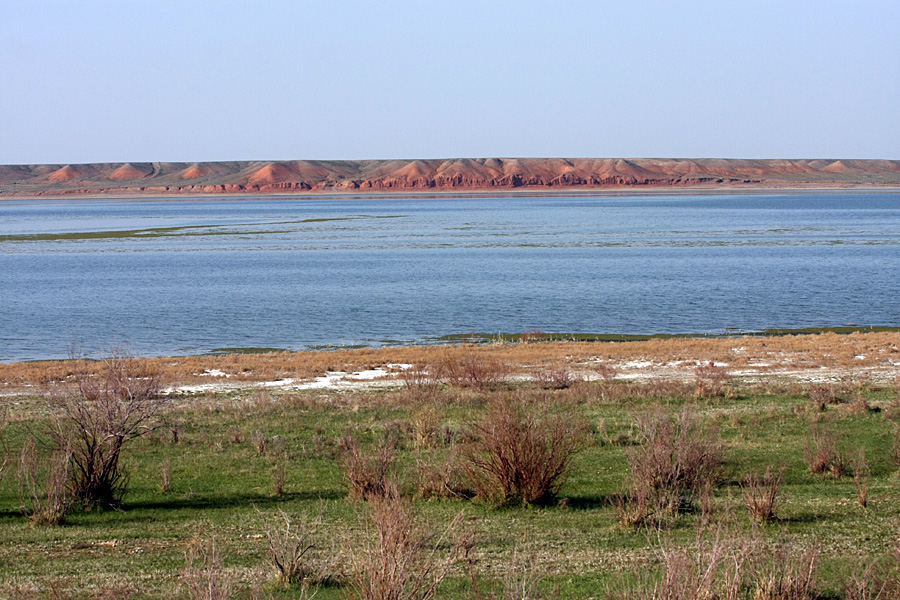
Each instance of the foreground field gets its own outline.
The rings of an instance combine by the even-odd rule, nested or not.
[[[149,360],[132,362],[133,374],[154,374],[167,389],[152,427],[123,446],[122,465],[129,476],[122,504],[112,509],[70,509],[59,526],[35,524],[35,498],[21,489],[21,449],[36,437],[35,457],[51,456],[52,422],[47,411],[66,383],[98,380],[104,364],[77,361],[0,366],[8,417],[2,439],[9,458],[0,478],[0,597],[104,598],[223,597],[192,593],[214,581],[230,586],[230,597],[302,598],[318,588],[319,598],[362,597],[385,539],[381,513],[399,524],[411,509],[422,532],[444,532],[417,545],[433,563],[432,574],[448,570],[436,593],[440,598],[696,598],[840,598],[897,597],[900,553],[900,399],[896,380],[900,334],[885,333],[718,340],[662,340],[616,344],[526,344]],[[524,485],[496,486],[477,461],[490,461],[492,446],[521,451],[523,437],[571,457],[557,484],[529,498]],[[270,545],[285,533],[286,515],[294,531],[313,530],[299,583],[280,585]],[[384,377],[339,383],[343,375],[365,370]],[[774,510],[758,510],[767,489],[777,497]]]

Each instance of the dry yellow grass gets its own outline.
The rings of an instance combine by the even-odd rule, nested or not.
[[[725,363],[732,372],[747,369],[757,372],[831,370],[851,373],[881,369],[896,373],[900,367],[900,332],[878,332],[843,334],[829,333],[791,336],[716,338],[707,339],[683,338],[620,342],[541,342],[509,344],[405,347],[330,351],[281,352],[264,354],[144,358],[138,359],[146,369],[155,372],[165,381],[177,384],[209,382],[208,370],[228,373],[232,382],[272,381],[284,378],[309,379],[331,371],[352,372],[395,364],[441,365],[474,356],[506,364],[511,372],[528,373],[536,367],[564,367],[589,370],[592,365],[610,365],[614,368],[628,368],[630,363],[651,363],[658,366],[677,365],[685,374],[692,374],[695,364],[710,361]],[[0,364],[0,389],[45,384],[66,380],[80,370],[90,373],[99,366],[93,361],[70,360]]]

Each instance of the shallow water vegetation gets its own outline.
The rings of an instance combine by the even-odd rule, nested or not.
[[[207,537],[215,536],[216,560],[208,560],[199,546],[192,557],[195,580],[215,578],[235,598],[301,598],[305,592],[327,600],[355,594],[375,576],[360,577],[359,560],[371,549],[381,567],[373,506],[401,501],[426,541],[417,547],[438,559],[443,578],[432,587],[436,598],[470,597],[473,574],[484,598],[502,597],[514,555],[528,596],[654,598],[647,590],[664,590],[670,569],[696,588],[698,559],[719,548],[709,587],[725,599],[730,565],[745,552],[739,598],[793,598],[810,590],[824,599],[873,597],[875,574],[894,590],[900,497],[893,454],[896,427],[889,409],[897,390],[885,387],[860,390],[867,402],[883,412],[844,410],[844,404],[813,412],[803,387],[745,385],[735,378],[727,383],[736,393],[699,399],[694,385],[598,379],[557,390],[527,383],[461,389],[444,381],[413,397],[404,388],[362,391],[270,391],[263,402],[255,391],[238,389],[171,400],[158,414],[178,430],[177,443],[167,428],[131,438],[120,463],[130,474],[128,493],[115,511],[68,511],[63,527],[34,527],[20,508],[16,458],[0,482],[0,597],[11,596],[16,587],[60,588],[59,597],[91,598],[114,581],[132,587],[137,598],[167,598],[188,593],[183,575],[200,521]],[[854,477],[823,477],[811,472],[804,456],[812,422],[822,432],[840,431],[846,448],[864,449],[866,469],[848,459],[848,475],[859,473],[867,498],[863,510]],[[32,431],[43,432],[54,420],[40,401],[22,398],[3,433],[10,456],[19,457]],[[621,527],[613,499],[636,496],[642,488],[654,516],[641,519],[639,526]],[[353,491],[346,473],[348,434],[355,440],[357,466],[373,463],[363,479],[390,492]],[[292,536],[304,515],[317,522],[309,551]],[[759,518],[747,509],[745,491],[752,476],[759,485]],[[428,536],[454,522],[453,534],[472,529],[475,542]],[[285,536],[277,561],[261,513]],[[471,471],[477,468],[487,503],[471,502]],[[813,561],[803,558],[808,548],[816,548],[814,578],[801,578]],[[502,474],[499,479],[464,459],[468,454]],[[269,441],[261,454],[251,438],[257,430]],[[764,495],[774,488],[777,501],[767,509]],[[779,484],[761,475],[770,464]],[[280,496],[272,473],[284,477]],[[322,500],[328,500],[328,512],[318,519]],[[290,535],[287,530],[282,514],[291,516]],[[296,550],[300,566],[290,573]]]

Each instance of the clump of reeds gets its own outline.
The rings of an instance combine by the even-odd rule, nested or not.
[[[775,521],[779,487],[785,470],[783,467],[775,472],[771,467],[767,467],[762,477],[755,473],[748,474],[741,485],[743,500],[753,519],[761,523],[767,523]]]

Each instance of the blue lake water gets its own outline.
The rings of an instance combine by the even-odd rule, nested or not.
[[[863,192],[717,195],[259,198],[183,200],[45,200],[0,202],[0,361],[66,357],[73,346],[94,354],[125,347],[135,355],[193,354],[229,347],[272,347],[288,349],[364,344],[427,343],[442,335],[467,332],[718,333],[730,328],[745,330],[831,326],[848,324],[900,326],[900,193]]]

